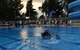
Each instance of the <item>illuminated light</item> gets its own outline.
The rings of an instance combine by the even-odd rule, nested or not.
[[[20,33],[22,39],[25,40],[28,38],[28,33],[26,29],[23,29]]]
[[[42,28],[40,27],[36,27],[35,30],[35,34],[33,35],[37,36],[41,36],[42,30]]]
[[[62,4],[63,3],[59,3],[60,7]]]
[[[65,9],[61,10],[64,12],[65,12]]]
[[[26,17],[26,19],[29,19],[29,17]]]
[[[58,16],[61,17],[61,15]]]
[[[67,14],[67,12],[64,8],[62,11],[66,14]]]

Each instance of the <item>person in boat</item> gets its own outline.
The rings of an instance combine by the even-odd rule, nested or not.
[[[43,38],[44,37],[51,37],[51,35],[49,29],[47,29],[44,31],[45,32],[41,34]]]
[[[60,39],[60,36],[56,34],[50,34],[52,33],[48,30],[50,29],[47,29],[44,31],[45,32],[41,34],[43,38],[46,37],[51,37],[49,38],[54,37],[56,39]]]

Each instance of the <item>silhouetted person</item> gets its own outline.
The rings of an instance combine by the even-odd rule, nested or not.
[[[49,29],[45,30],[45,32],[41,34],[43,38],[44,37],[51,37],[50,31],[48,30]]]
[[[53,33],[52,35],[49,30],[50,29],[47,29],[43,32],[45,33],[40,34],[42,35],[42,38],[47,38],[45,37],[50,38],[52,37],[56,39],[60,39],[60,36],[56,34]]]

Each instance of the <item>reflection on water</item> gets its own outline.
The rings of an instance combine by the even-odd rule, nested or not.
[[[22,40],[26,40],[28,37],[28,32],[26,28],[23,28],[20,33]]]
[[[41,33],[45,30],[43,29],[48,29],[46,27],[42,28],[44,27],[36,27],[32,28],[28,27],[27,28],[23,28],[20,33],[22,40],[21,45],[17,47],[17,50],[27,50],[25,49],[29,50],[42,50],[46,49],[46,50],[50,47],[47,45],[58,45],[60,42],[60,40],[58,40],[52,37],[51,39],[42,39],[41,37]],[[63,30],[59,28],[55,28],[58,29],[54,31],[58,31]],[[65,30],[67,29],[65,28],[64,28]],[[30,33],[31,36],[29,36]],[[60,29],[61,30],[59,30],[59,29]],[[65,32],[65,31],[64,30],[64,32]],[[48,48],[45,48],[46,47]],[[30,48],[31,48],[32,49],[30,49]]]
[[[42,50],[42,49],[39,45],[41,44],[39,40],[40,40],[39,37],[41,37],[42,29],[43,31],[42,27],[35,27],[35,31],[34,29],[35,33],[34,31],[35,41],[36,44],[35,47],[37,50]],[[38,38],[37,39],[37,37],[38,37]]]
[[[42,27],[36,27],[34,31],[35,31],[34,36],[39,36],[40,37],[43,30]]]
[[[23,42],[21,44],[19,47],[17,47],[17,50],[19,50],[20,49],[21,50],[20,48],[22,48],[22,50],[26,50],[27,49],[27,50],[31,50],[30,48],[34,48],[34,50],[36,49],[36,50],[42,50],[41,43],[39,37],[41,37],[41,33],[42,33],[42,27],[35,27],[34,31],[31,30],[32,31],[31,34],[33,34],[33,36],[30,36],[28,34],[29,29],[23,28],[20,33]],[[24,46],[24,47],[23,46]],[[23,48],[22,47],[23,47]]]

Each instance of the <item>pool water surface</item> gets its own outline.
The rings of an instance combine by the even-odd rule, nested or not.
[[[0,50],[80,50],[80,27],[73,27],[67,26],[63,27],[59,26],[61,27],[57,26],[53,27],[55,26],[44,26],[40,27],[32,26],[26,26],[28,27],[20,28],[22,27],[10,28],[0,28]],[[43,33],[45,29],[49,29],[51,32],[60,36],[60,40],[59,38],[58,40],[52,37],[51,39],[42,39],[41,35],[42,31]]]

